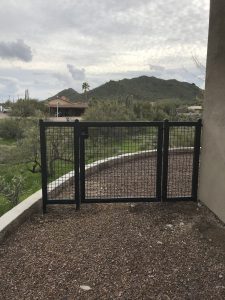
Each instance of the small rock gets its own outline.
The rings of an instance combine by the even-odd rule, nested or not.
[[[225,286],[216,286],[216,289],[225,289]]]
[[[159,300],[170,300],[170,297],[168,295],[164,294],[159,294],[156,299]]]
[[[157,244],[164,244],[160,241],[157,241]]]
[[[166,227],[169,228],[173,228],[173,225],[171,224],[166,224]]]
[[[80,287],[81,289],[86,291],[91,290],[91,287],[86,285],[81,285]]]
[[[184,226],[184,223],[182,222],[180,222],[180,226]]]
[[[224,277],[223,276],[222,274],[219,274],[219,277],[220,279]]]

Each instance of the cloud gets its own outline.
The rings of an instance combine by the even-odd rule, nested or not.
[[[0,57],[4,59],[17,59],[26,62],[30,62],[32,59],[32,52],[30,47],[24,43],[24,41],[20,39],[19,39],[15,42],[0,42]]]
[[[13,78],[17,80],[19,92],[29,88],[30,93],[36,97],[44,99],[62,89],[71,87],[79,91],[82,83],[88,75],[88,81],[92,88],[111,79],[117,80],[126,77],[144,75],[154,76],[162,78],[174,78],[199,84],[201,75],[194,64],[192,58],[193,53],[203,62],[205,61],[207,48],[209,0],[120,0],[84,0],[80,1],[68,0],[64,1],[58,0],[40,0],[36,1],[24,0],[22,6],[17,1],[1,0],[0,21],[0,42],[1,76]],[[14,89],[7,85],[7,95],[14,93]],[[32,60],[32,64],[26,66],[23,62]],[[184,67],[188,72],[183,72]],[[43,75],[33,75],[38,73]]]
[[[149,64],[149,66],[150,70],[157,71],[161,71],[161,72],[165,70],[165,67],[157,65],[153,65]]]
[[[76,80],[80,81],[85,80],[85,70],[84,68],[80,69],[76,68],[72,65],[71,64],[67,64],[67,67],[74,80]]]

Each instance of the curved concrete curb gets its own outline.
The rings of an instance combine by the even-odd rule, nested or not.
[[[115,165],[116,162],[116,166],[117,165],[121,163],[128,162],[137,159],[150,157],[156,155],[157,151],[156,149],[154,150],[140,151],[136,152],[123,154],[96,161],[85,166],[85,175],[88,176],[92,175],[97,172],[107,168],[109,168]],[[193,151],[193,147],[187,147],[183,148],[173,148],[168,151],[171,152],[176,155],[181,154],[185,154],[190,152]]]
[[[34,213],[42,213],[42,190],[39,190],[10,210],[1,217],[0,218],[0,242],[12,232],[20,225],[29,217]],[[86,172],[86,176],[90,176],[97,172],[106,168],[109,168],[115,165],[116,161],[117,165],[124,162],[124,160],[128,161],[150,156],[155,155],[157,150],[149,150],[147,151],[141,151],[132,153],[128,153],[111,157],[104,159],[88,164],[85,168]],[[70,182],[74,176],[74,171],[70,171],[57,179],[50,184],[51,188],[48,192],[55,191],[59,192],[61,189],[65,188],[65,184],[70,184]],[[190,153],[193,149],[193,147],[186,147],[184,148],[174,148],[169,150],[172,152],[178,154]]]
[[[12,232],[20,225],[29,217],[35,212],[41,212],[42,210],[42,190],[39,190],[10,210],[1,217],[0,218],[0,242]]]

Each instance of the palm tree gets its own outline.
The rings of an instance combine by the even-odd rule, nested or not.
[[[86,100],[87,102],[87,90],[88,92],[90,87],[88,83],[89,82],[83,82],[82,87],[82,89],[85,95]]]

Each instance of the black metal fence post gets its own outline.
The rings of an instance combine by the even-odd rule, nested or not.
[[[85,138],[89,137],[88,136],[88,127],[82,127],[80,131],[80,198],[81,204],[85,199]]]
[[[199,167],[200,151],[201,139],[201,135],[202,121],[203,120],[199,119],[195,127],[195,134],[194,145],[193,164],[192,183],[192,197],[194,201],[197,201],[198,183]]]
[[[46,138],[45,131],[46,127],[44,126],[44,122],[43,120],[39,120],[40,134],[40,142],[41,160],[41,166],[42,184],[42,201],[43,213],[46,213],[47,197],[47,174],[48,170],[47,169],[46,144]]]
[[[75,172],[74,177],[75,183],[74,181],[75,187],[75,194],[76,210],[79,210],[80,208],[80,125],[79,120],[75,120],[74,131],[74,174]]]
[[[163,132],[163,159],[162,178],[162,201],[166,201],[167,199],[167,191],[168,173],[168,164],[169,146],[169,121],[167,120],[164,121]]]
[[[158,127],[158,134],[157,151],[157,174],[156,181],[157,179],[156,188],[156,195],[157,201],[161,201],[162,195],[162,157],[163,139],[163,122],[161,122]]]

